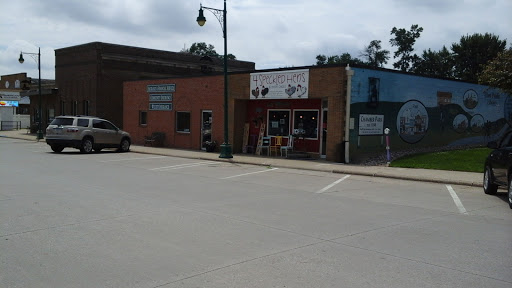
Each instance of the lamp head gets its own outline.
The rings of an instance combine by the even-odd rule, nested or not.
[[[18,63],[24,63],[24,59],[22,54],[20,51],[20,56],[18,61],[20,62]]]
[[[196,20],[199,25],[199,26],[203,26],[205,24],[206,20],[206,18],[205,18],[203,13],[202,4],[201,7],[199,11],[199,15]]]

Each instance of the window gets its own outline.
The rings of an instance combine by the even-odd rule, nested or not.
[[[77,126],[82,127],[88,127],[89,123],[89,119],[78,119],[77,122]]]
[[[294,110],[294,133],[292,134],[297,134],[305,138],[309,138],[318,139],[318,120],[319,110]]]
[[[89,102],[88,100],[84,100],[83,103],[83,115],[88,116],[89,114]]]
[[[139,111],[139,125],[147,125],[147,111]]]
[[[72,115],[77,115],[78,113],[78,105],[77,101],[73,101],[72,104]]]
[[[290,110],[268,110],[268,119],[267,136],[288,136],[290,133]]]
[[[65,112],[65,101],[60,101],[60,109],[61,115],[66,115]]]
[[[179,132],[184,132],[189,133],[190,131],[190,112],[176,112],[176,130]]]
[[[101,129],[116,130],[116,126],[115,126],[111,123],[107,121],[94,119],[93,122],[93,128]]]

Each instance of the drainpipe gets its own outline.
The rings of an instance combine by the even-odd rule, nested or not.
[[[354,74],[354,72],[350,67],[348,63],[345,69],[347,77],[347,84],[346,105],[345,127],[345,135],[344,139],[345,143],[345,163],[349,163],[349,140],[350,122],[350,118],[351,96],[351,79]]]

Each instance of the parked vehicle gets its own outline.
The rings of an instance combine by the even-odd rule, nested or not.
[[[46,142],[54,152],[59,153],[66,147],[70,147],[78,149],[83,153],[91,153],[93,150],[98,152],[105,148],[117,148],[118,152],[128,152],[131,144],[131,138],[129,133],[121,130],[109,121],[97,117],[87,116],[57,116],[46,129]]]
[[[495,141],[489,142],[487,146],[492,149],[494,149],[489,155],[486,160],[485,165],[483,185],[484,191],[487,194],[496,194],[498,186],[507,187],[508,195],[508,200],[510,208],[512,209],[512,130],[505,133],[501,140],[497,142]]]

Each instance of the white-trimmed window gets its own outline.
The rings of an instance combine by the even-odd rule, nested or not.
[[[89,114],[89,102],[88,100],[84,100],[83,103],[83,115],[84,115],[88,116]]]
[[[302,137],[310,139],[318,139],[319,110],[311,109],[306,109],[302,110],[294,110],[293,115],[293,134],[299,135]]]
[[[190,112],[186,111],[177,111],[176,114],[176,128],[177,132],[188,133],[190,133]]]
[[[290,131],[290,118],[291,110],[284,110],[268,109],[268,117],[267,136],[287,136],[291,134]]]
[[[72,115],[77,115],[78,113],[78,102],[76,101],[72,101]]]

